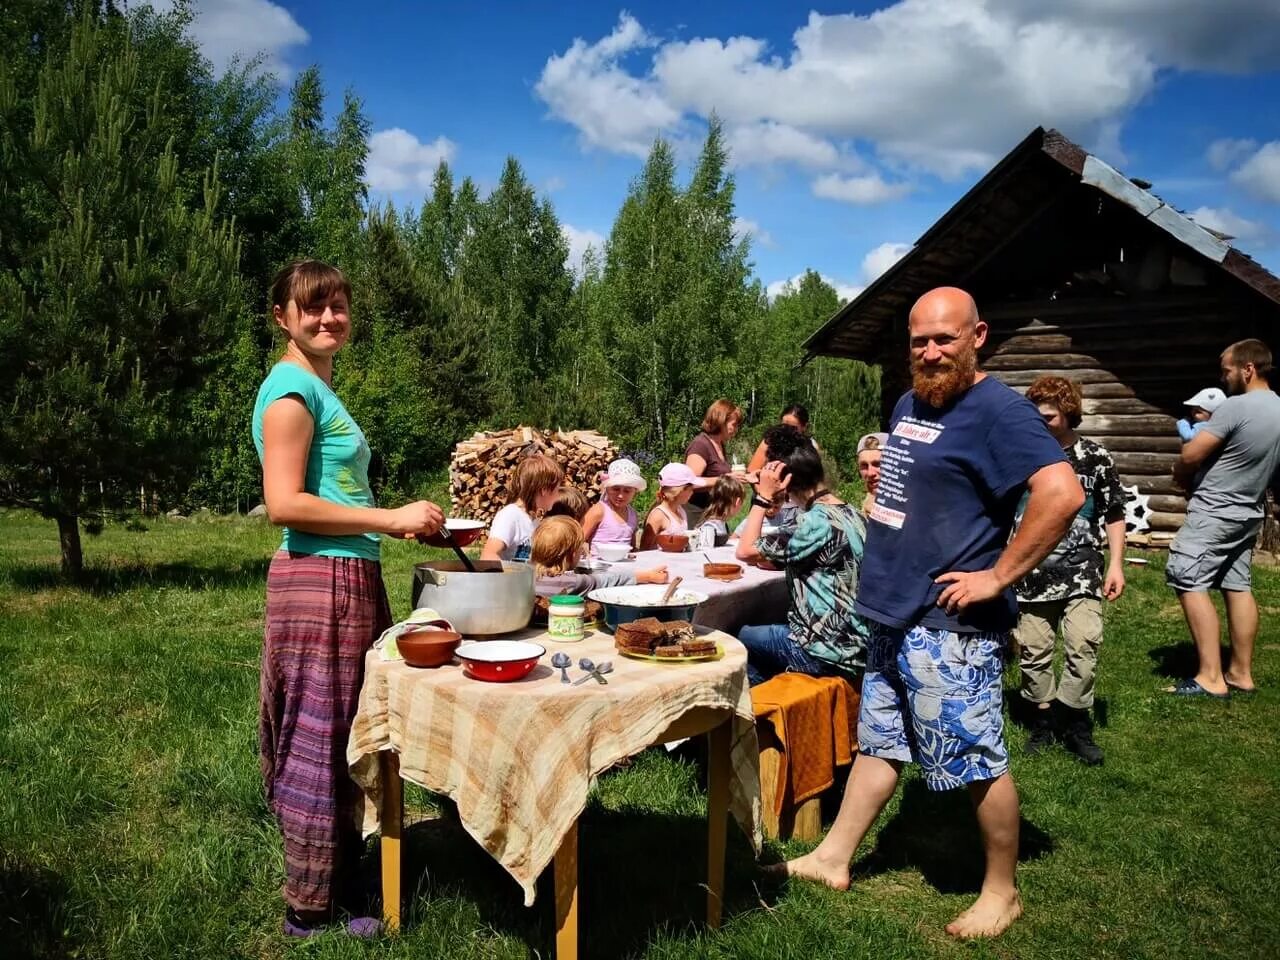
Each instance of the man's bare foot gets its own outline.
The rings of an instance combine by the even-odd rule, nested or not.
[[[851,881],[848,862],[835,862],[823,859],[816,850],[803,856],[783,863],[771,865],[765,869],[766,874],[777,879],[800,879],[820,883],[840,891],[848,890]]]
[[[973,905],[954,919],[945,929],[948,934],[959,939],[990,938],[998,936],[1022,915],[1022,906],[1019,894],[1015,890],[1011,895],[982,892]]]
[[[1232,675],[1230,671],[1224,671],[1224,681],[1227,687],[1238,692],[1249,693],[1253,692],[1257,688],[1251,676],[1238,676]]]

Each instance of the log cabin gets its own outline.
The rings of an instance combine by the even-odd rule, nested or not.
[[[1067,376],[1081,386],[1085,400],[1080,432],[1111,450],[1124,483],[1147,495],[1151,531],[1176,531],[1185,516],[1186,500],[1170,475],[1180,444],[1174,421],[1187,414],[1181,404],[1203,387],[1220,385],[1219,356],[1225,345],[1250,336],[1264,340],[1280,358],[1280,280],[1231,244],[1231,238],[1207,229],[1153,195],[1145,182],[1131,180],[1053,130],[1036,129],[975,185],[896,264],[832,316],[805,344],[807,354],[855,358],[882,367],[882,421],[910,383],[906,317],[915,299],[934,286],[955,285],[972,292],[991,331],[979,359],[985,370],[1021,392],[1043,373]]]

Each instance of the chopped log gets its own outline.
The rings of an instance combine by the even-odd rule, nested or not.
[[[1153,494],[1179,495],[1183,492],[1170,474],[1160,475],[1139,475],[1120,472],[1121,483],[1127,486],[1137,486],[1141,492],[1148,495]]]
[[[1091,436],[1170,437],[1177,439],[1175,419],[1166,415],[1128,415],[1106,416],[1091,415],[1083,417],[1079,429],[1081,433]]]
[[[1137,437],[1094,435],[1088,431],[1081,430],[1082,434],[1094,440],[1112,452],[1137,452],[1178,454],[1182,445],[1181,440],[1175,435],[1164,437],[1141,436]]]
[[[508,481],[517,464],[528,455],[542,452],[557,461],[565,471],[566,482],[574,485],[590,498],[598,492],[597,477],[617,455],[617,449],[608,437],[591,430],[543,431],[526,425],[511,430],[479,432],[456,445],[450,463],[450,497],[453,515],[488,521],[508,502]]]
[[[1112,454],[1118,471],[1123,474],[1156,475],[1162,476],[1170,475],[1175,459],[1174,455],[1118,452]]]

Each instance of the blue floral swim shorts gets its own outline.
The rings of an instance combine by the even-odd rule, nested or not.
[[[1008,770],[1008,757],[1003,735],[1002,688],[1003,652],[1009,635],[1003,632],[959,633],[919,626],[904,630],[873,623],[868,648],[858,727],[859,748],[862,753],[882,759],[919,762],[927,788],[940,791],[998,777]]]

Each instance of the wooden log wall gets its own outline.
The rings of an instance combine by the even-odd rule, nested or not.
[[[1185,518],[1186,500],[1170,474],[1181,446],[1175,420],[1185,414],[1181,402],[1202,388],[1218,385],[1220,351],[1233,341],[1256,334],[1238,306],[1206,291],[1202,296],[1189,295],[1146,302],[1118,300],[1003,304],[996,310],[983,310],[992,332],[982,354],[982,368],[1022,392],[1041,375],[1061,375],[1080,384],[1084,398],[1083,419],[1078,431],[1111,450],[1123,482],[1148,496],[1152,531],[1175,531]]]

